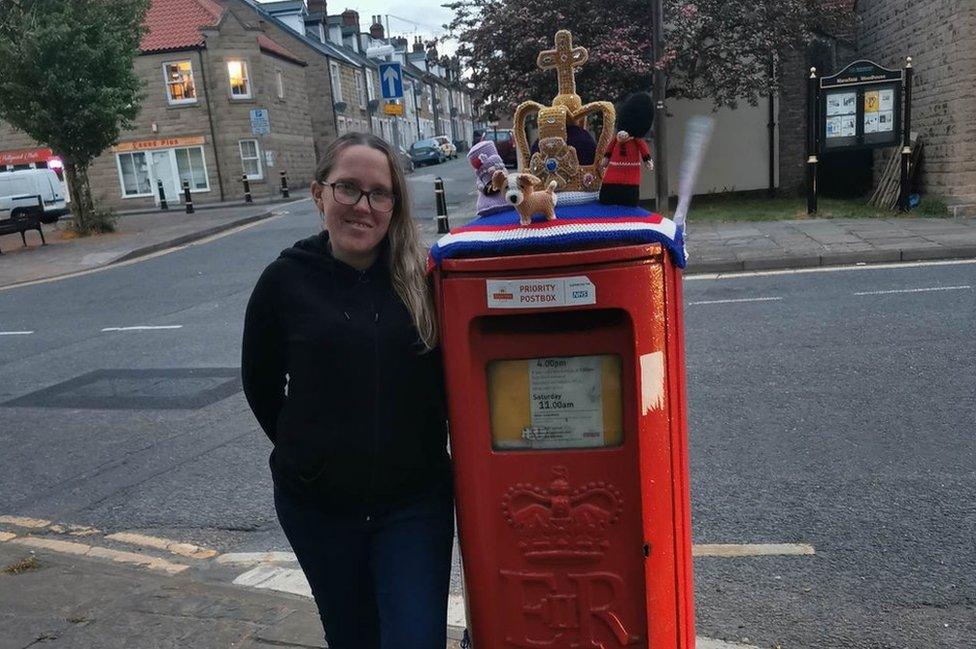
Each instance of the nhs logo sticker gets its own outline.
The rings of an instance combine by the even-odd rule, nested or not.
[[[565,278],[566,302],[567,305],[587,305],[596,303],[596,292],[595,287],[586,276]]]

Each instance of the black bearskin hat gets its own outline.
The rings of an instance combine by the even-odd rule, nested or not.
[[[630,136],[637,138],[643,138],[648,132],[652,126],[654,114],[653,101],[649,94],[641,92],[632,94],[621,104],[616,108],[616,126],[618,131],[622,130],[627,132]]]

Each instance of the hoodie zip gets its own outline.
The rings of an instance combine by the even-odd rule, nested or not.
[[[376,400],[373,405],[373,439],[372,454],[370,460],[370,479],[366,499],[366,522],[370,521],[372,516],[371,508],[375,487],[379,449],[380,407],[379,401],[380,397],[380,359],[378,323],[379,315],[376,304],[375,294],[371,291],[370,303],[373,316],[372,328],[374,393]],[[370,282],[365,271],[360,271],[359,281],[363,283]]]

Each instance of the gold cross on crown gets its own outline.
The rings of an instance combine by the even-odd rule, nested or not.
[[[541,51],[537,57],[537,66],[541,69],[556,69],[558,82],[558,96],[568,95],[577,98],[575,102],[569,101],[571,109],[579,107],[579,100],[576,94],[575,77],[575,68],[583,65],[588,59],[588,50],[583,47],[573,47],[572,40],[572,34],[567,30],[559,30],[555,36],[555,49]]]

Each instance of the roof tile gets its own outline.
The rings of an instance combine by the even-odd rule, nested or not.
[[[204,41],[201,29],[207,27],[215,27],[223,17],[224,9],[212,0],[152,0],[146,19],[147,32],[143,37],[140,48],[143,53],[181,49],[203,45]]]

